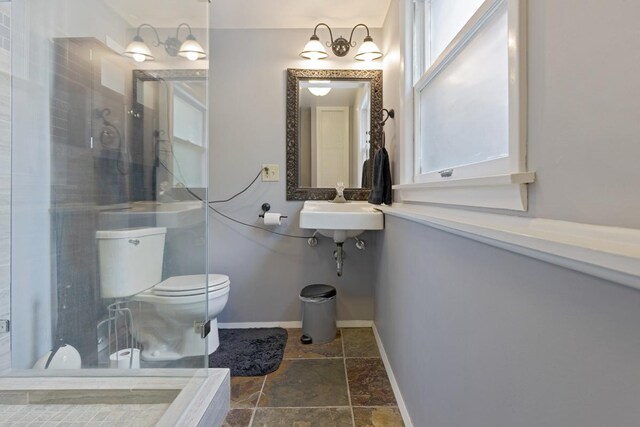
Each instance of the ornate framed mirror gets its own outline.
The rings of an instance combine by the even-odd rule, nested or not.
[[[374,153],[381,141],[382,93],[382,70],[323,70],[287,69],[286,151],[287,159],[286,171],[287,181],[286,186],[287,200],[332,200],[336,194],[335,188],[338,182],[344,183],[346,200],[367,200],[370,191],[373,172],[371,166]]]

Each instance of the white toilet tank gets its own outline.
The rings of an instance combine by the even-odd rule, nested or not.
[[[152,228],[135,228],[115,230],[104,230],[95,232],[98,242],[101,294],[102,298],[117,298],[128,297],[139,293],[159,283],[162,278],[162,273],[166,227],[154,227]]]

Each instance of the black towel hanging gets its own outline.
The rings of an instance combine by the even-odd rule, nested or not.
[[[384,130],[381,135],[382,146],[376,151],[373,163],[373,181],[370,195],[368,199],[369,203],[376,204],[378,205],[383,203],[389,205],[392,203],[392,180],[390,170],[390,165],[388,153],[384,145]]]

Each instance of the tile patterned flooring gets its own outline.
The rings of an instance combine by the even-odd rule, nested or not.
[[[332,343],[303,345],[299,339],[302,333],[300,329],[288,329],[289,336],[282,363],[277,371],[263,377],[231,377],[231,409],[225,421],[224,427],[404,427],[403,423],[371,328],[344,328],[339,330],[337,338]]]
[[[0,427],[7,426],[16,427],[20,426],[57,427],[69,426],[80,427],[85,426],[89,427],[98,426],[128,426],[153,427],[166,411],[170,405],[168,402],[163,404],[85,404],[72,405],[54,404],[8,405],[0,404]]]

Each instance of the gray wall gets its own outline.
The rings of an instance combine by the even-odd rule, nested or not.
[[[623,227],[640,228],[640,193],[638,189],[640,170],[637,163],[640,156],[640,85],[640,58],[638,54],[640,31],[636,18],[640,15],[640,2],[622,0],[601,2],[534,0],[529,2],[529,138],[528,147],[529,169],[536,172],[536,183],[530,188],[530,216]]]
[[[401,79],[404,66],[402,62],[400,40],[401,35],[399,2],[398,0],[392,0],[384,24],[381,48],[384,54],[383,63],[384,78],[383,83],[383,102],[386,109],[394,109],[395,119],[388,119],[384,127],[385,137],[385,147],[389,153],[393,184],[400,183],[400,170],[401,146],[399,137],[400,129],[404,119],[404,113],[401,103],[402,96],[401,91]]]
[[[11,257],[10,248],[10,211],[11,189],[11,75],[11,59],[10,46],[6,43],[9,42],[11,10],[10,4],[4,3],[0,5],[0,40],[3,44],[0,44],[0,319],[10,319],[10,263]],[[0,372],[10,368],[11,361],[10,346],[10,333],[0,334]]]
[[[39,357],[51,348],[59,296],[53,281],[74,278],[72,292],[84,295],[89,282],[84,280],[88,274],[76,275],[68,268],[66,272],[56,269],[54,241],[59,228],[51,227],[52,202],[77,202],[90,191],[85,185],[86,174],[76,174],[78,168],[69,167],[66,175],[56,174],[54,164],[64,163],[75,166],[81,166],[94,160],[83,150],[76,150],[70,145],[63,149],[61,145],[54,146],[55,133],[60,131],[59,102],[52,107],[55,83],[55,68],[53,39],[63,37],[94,37],[103,41],[107,35],[124,45],[127,24],[100,0],[71,0],[61,1],[31,0],[12,3],[12,41],[14,49],[12,77],[12,138],[14,143],[11,155],[12,189],[11,210],[12,215],[11,268],[11,304],[20,310],[13,310],[12,345],[13,368],[30,368]],[[69,301],[69,310],[95,313],[93,301]],[[53,197],[66,189],[76,193],[77,198],[62,200]],[[72,238],[88,225],[85,221],[65,236]],[[74,103],[68,106],[77,111],[88,105]],[[66,324],[80,324],[74,319]],[[70,66],[81,67],[76,61]],[[52,138],[52,127],[56,129]]]
[[[640,295],[638,291],[387,215],[384,231],[377,236],[376,268],[375,322],[415,426],[520,426],[637,426],[640,419],[640,338],[636,331],[640,320]],[[640,227],[640,193],[637,189],[640,174],[636,159],[640,158],[639,84],[640,58],[637,53],[640,30],[636,24],[640,4],[626,1],[600,2],[537,0],[529,2],[529,169],[537,172],[537,181],[531,188],[529,216],[626,227]],[[400,46],[400,37],[394,29],[399,21],[398,2],[394,1],[385,25],[385,49],[393,51]],[[385,105],[400,109],[406,99],[385,87]],[[410,141],[400,141],[392,151],[396,168],[402,166],[400,157],[410,146]]]
[[[640,292],[397,218],[386,216],[386,228],[379,238],[376,266],[375,322],[414,425],[419,426],[529,427],[550,426],[572,427],[637,426],[640,419],[640,336],[637,331],[640,320]]]
[[[12,2],[12,40],[13,52],[12,75],[12,141],[27,141],[19,145],[12,145],[11,162],[12,186],[11,212],[12,216],[11,229],[11,287],[19,291],[11,292],[11,305],[20,308],[12,313],[12,355],[15,368],[30,368],[38,357],[51,348],[53,291],[51,284],[52,275],[50,245],[50,156],[49,77],[50,69],[49,60],[50,44],[46,35],[49,31],[51,7],[43,4],[31,10],[26,2]],[[40,29],[31,33],[27,23]]]
[[[243,188],[255,177],[264,162],[280,164],[280,182],[258,183],[233,202],[215,206],[223,212],[249,224],[259,225],[258,216],[262,202],[270,202],[273,212],[281,212],[289,217],[276,231],[308,236],[309,231],[297,229],[301,202],[287,202],[285,198],[285,114],[286,68],[309,68],[309,63],[297,55],[311,35],[311,30],[213,30],[211,36],[212,50],[211,73],[211,114],[212,138],[210,152],[210,199],[218,199],[231,195]],[[210,229],[210,271],[228,274],[231,280],[230,300],[219,320],[226,322],[291,321],[300,319],[298,295],[300,288],[311,283],[330,283],[338,288],[338,318],[342,320],[371,320],[373,315],[373,274],[370,267],[373,245],[365,252],[357,251],[351,241],[346,246],[348,257],[345,262],[344,274],[340,279],[336,275],[332,252],[335,246],[329,239],[321,238],[317,248],[308,247],[305,239],[291,239],[237,225],[212,213]],[[332,57],[321,66],[328,68],[366,67],[349,57],[340,59]],[[380,30],[373,30],[374,40],[380,40]]]

